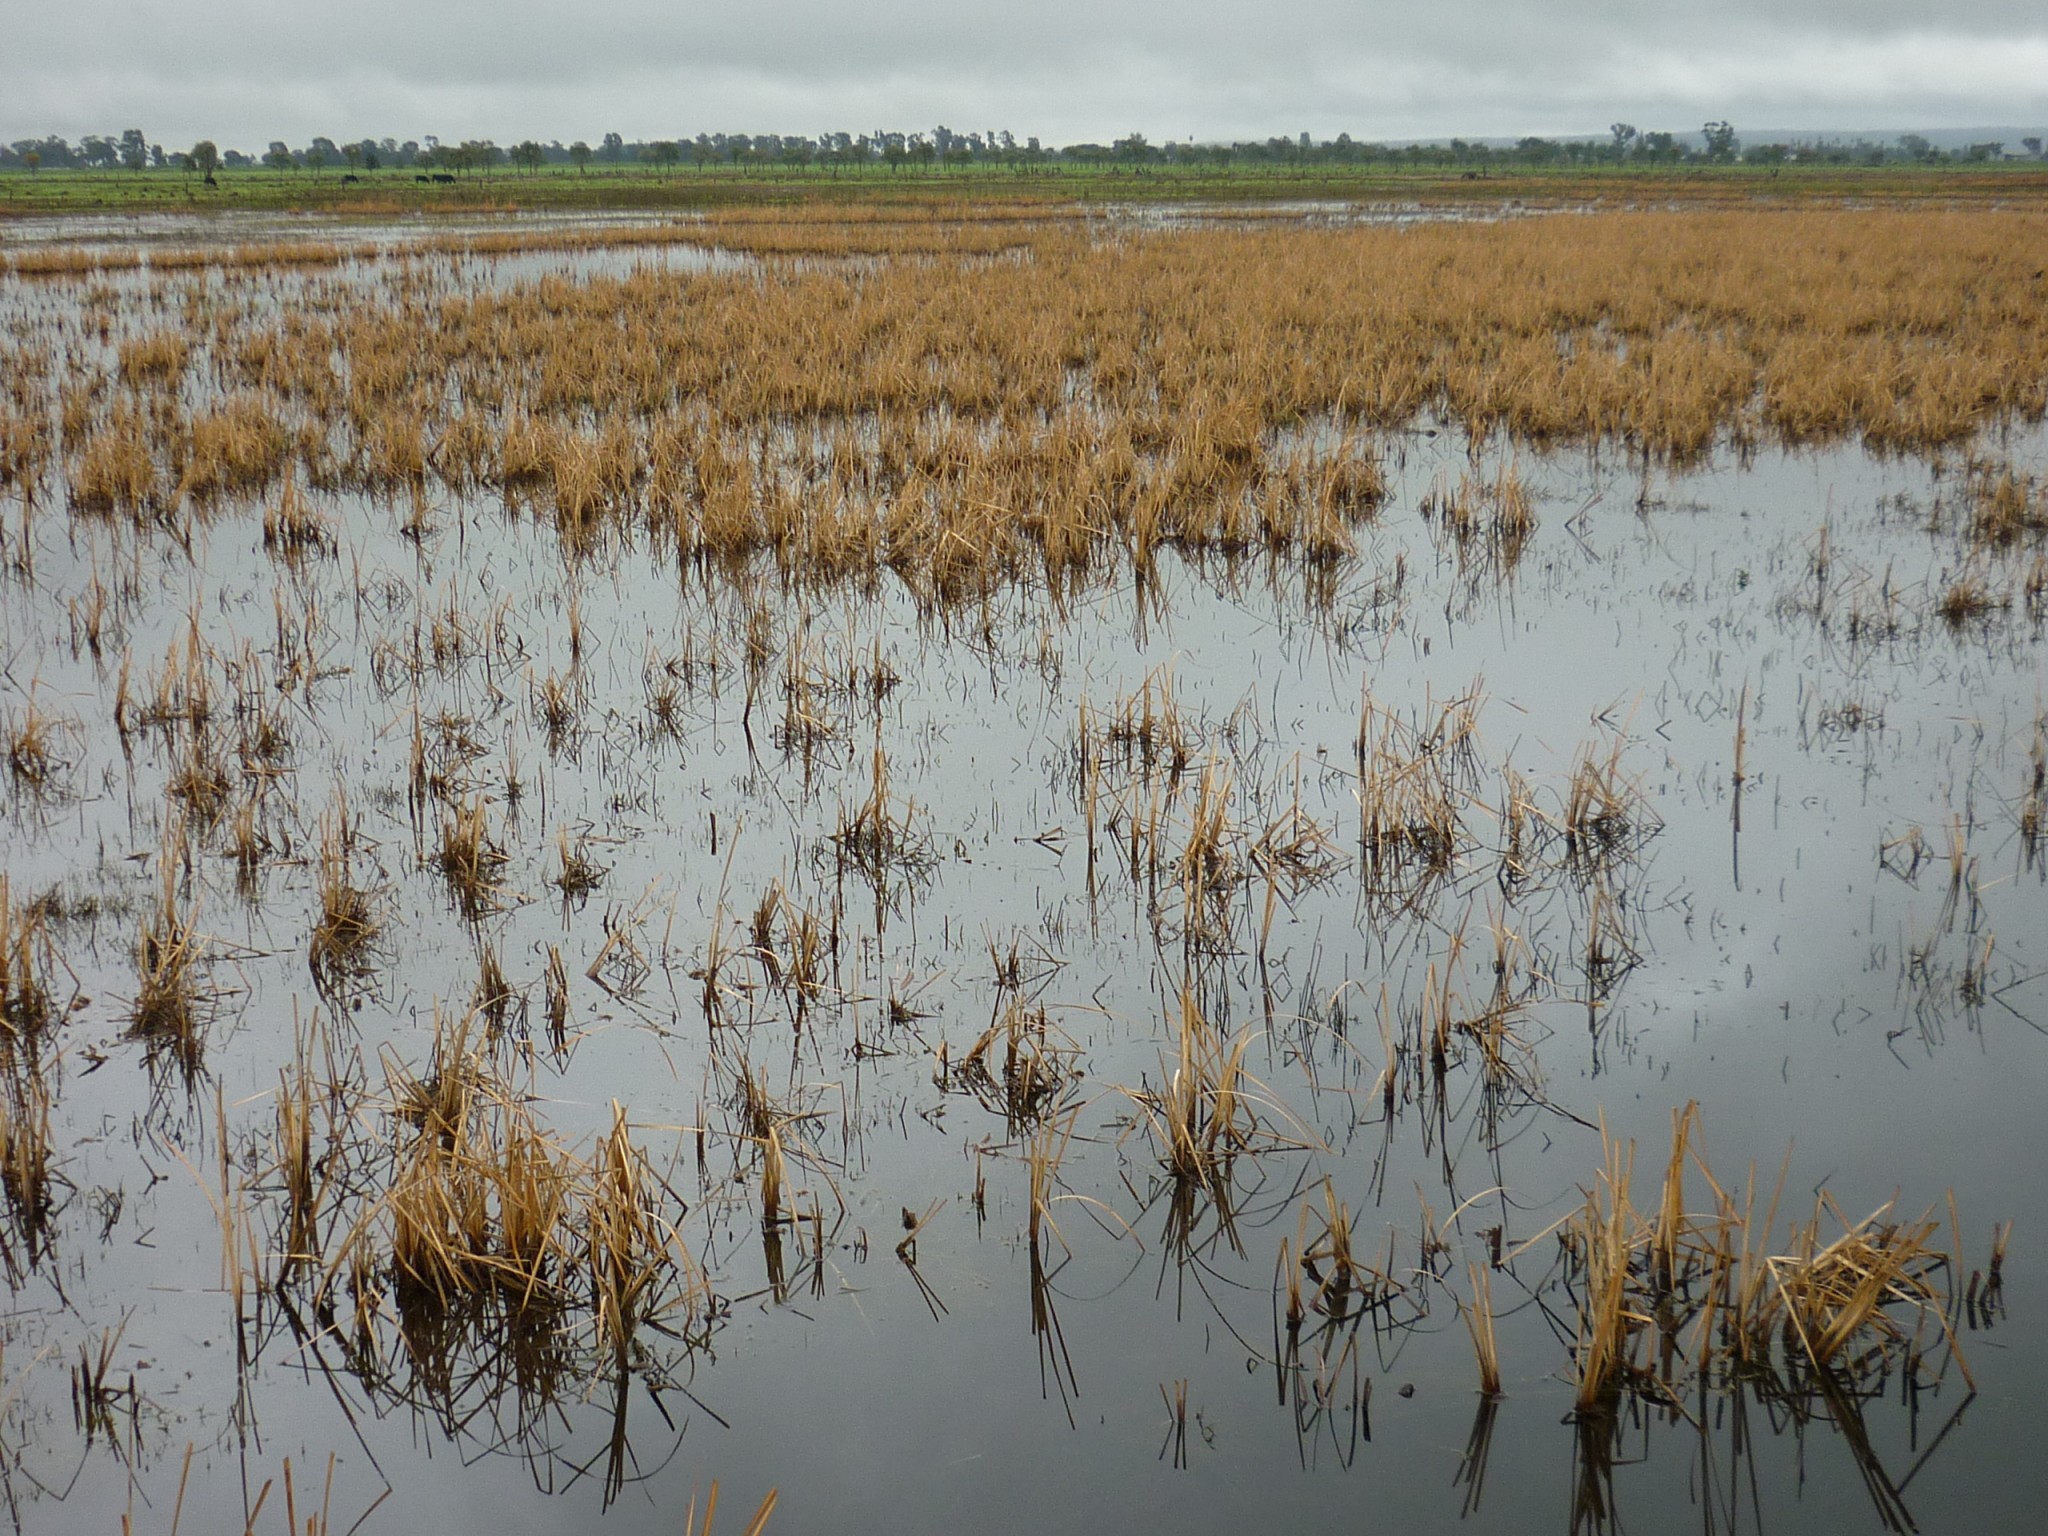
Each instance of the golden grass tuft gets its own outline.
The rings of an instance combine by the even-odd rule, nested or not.
[[[156,902],[144,917],[136,952],[138,988],[130,1019],[133,1033],[154,1045],[163,1045],[188,1075],[197,1071],[203,1054],[204,1000],[201,979],[207,945],[198,928],[198,902],[180,896],[173,846],[183,831],[166,831],[166,846],[159,854],[160,879]]]
[[[1862,441],[1884,451],[1938,452],[2048,410],[2048,324],[2029,257],[2043,214],[1925,209],[1607,212],[1583,218],[1316,228],[1266,213],[1104,235],[1074,208],[1026,198],[1010,203],[724,209],[665,225],[427,237],[341,306],[193,305],[117,332],[97,302],[18,355],[21,399],[61,401],[57,449],[30,408],[0,412],[0,477],[31,479],[58,456],[72,507],[176,524],[184,509],[266,496],[277,483],[426,499],[494,491],[546,523],[575,560],[645,533],[686,565],[733,571],[760,557],[790,580],[867,586],[891,571],[927,607],[970,604],[1018,580],[1066,591],[1122,562],[1149,574],[1160,551],[1292,559],[1311,571],[1346,561],[1386,495],[1379,443],[1427,417],[1487,444],[1612,444],[1651,461],[1688,462],[1724,443]],[[1508,450],[1431,498],[1464,559],[1511,570],[1535,532],[1535,503]],[[661,270],[479,282],[453,263],[529,250],[676,245],[750,250],[761,259],[744,274]],[[1969,479],[1972,525],[1994,547],[2033,538],[2043,518],[2038,476],[1988,463]],[[155,255],[152,265],[180,271],[339,264],[371,253],[311,241]],[[194,369],[209,370],[218,399],[194,410],[184,395]],[[112,342],[113,360],[76,371],[67,361]],[[75,258],[25,250],[15,260],[62,269]],[[291,518],[278,518],[272,548],[292,549]]]
[[[34,903],[15,904],[8,875],[0,871],[0,1024],[6,1046],[34,1045],[57,1017],[52,975],[55,956],[45,912]]]
[[[464,802],[448,808],[443,818],[437,862],[457,910],[473,923],[497,908],[504,889],[499,879],[509,859],[490,833],[488,811],[482,795],[474,795]]]
[[[32,1258],[40,1255],[45,1245],[59,1177],[54,1170],[50,1091],[42,1073],[30,1066],[11,1069],[0,1078],[0,1192],[4,1192],[10,1226]]]
[[[1917,1374],[1938,1346],[1971,1384],[1950,1320],[1960,1298],[1960,1261],[1934,1244],[1942,1224],[1931,1215],[1900,1221],[1890,1201],[1860,1220],[1849,1221],[1825,1188],[1817,1193],[1812,1218],[1775,1237],[1779,1185],[1759,1219],[1755,1177],[1738,1200],[1713,1179],[1700,1148],[1697,1106],[1674,1112],[1671,1150],[1654,1211],[1644,1214],[1632,1201],[1633,1147],[1603,1136],[1604,1167],[1563,1236],[1574,1266],[1576,1405],[1582,1415],[1608,1415],[1621,1394],[1632,1391],[1666,1404],[1678,1402],[1680,1366],[1712,1382],[1737,1369],[1763,1379],[1799,1379],[1804,1372],[1857,1380],[1901,1369]],[[1687,1169],[1695,1170],[1712,1200],[1709,1210],[1694,1210],[1686,1194]]]
[[[13,784],[37,793],[54,789],[69,765],[64,744],[78,734],[76,723],[55,716],[40,704],[35,687],[31,688],[20,712],[10,712],[0,726],[0,742],[4,742],[7,769]]]
[[[329,993],[366,974],[372,965],[374,945],[381,927],[375,891],[355,882],[353,865],[360,832],[350,815],[345,794],[338,791],[333,806],[322,817],[316,871],[318,910],[308,944],[308,963],[318,986]]]

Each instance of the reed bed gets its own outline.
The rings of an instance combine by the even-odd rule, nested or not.
[[[552,231],[537,241],[759,239],[767,263],[746,275],[663,271],[471,285],[458,269],[286,313],[200,302],[120,341],[109,363],[63,382],[69,405],[57,448],[12,451],[11,477],[33,486],[60,463],[71,505],[114,516],[179,521],[210,500],[264,495],[286,481],[388,496],[495,488],[585,552],[640,531],[705,564],[767,555],[794,577],[869,581],[890,570],[935,603],[969,599],[1028,572],[1074,582],[1117,552],[1143,569],[1157,550],[1282,551],[1311,563],[1345,558],[1385,495],[1375,436],[1431,416],[1455,420],[1477,441],[1614,443],[1652,459],[1688,460],[1720,442],[1862,440],[1885,451],[1937,451],[2048,409],[2048,293],[2024,256],[2036,214],[1911,210],[1633,215],[1400,229],[1247,227],[1098,231],[1026,207],[923,222],[918,211],[727,213],[654,231]],[[1535,526],[1529,491],[1506,464],[1434,497],[1461,551],[1511,569]],[[2014,474],[1982,477],[1975,495],[1987,539],[2015,538],[2039,520],[2039,487]],[[321,542],[286,487],[272,537],[302,551]],[[26,354],[25,399],[57,393],[55,352]],[[992,262],[969,252],[976,229],[1001,243],[1030,232],[1028,252]],[[851,265],[808,259],[828,245],[888,236]],[[194,409],[181,386],[204,370],[222,398]]]

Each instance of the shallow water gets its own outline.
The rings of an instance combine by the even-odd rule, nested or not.
[[[2044,1490],[2028,1384],[2040,1374],[2048,883],[2018,821],[2043,708],[2042,615],[2018,588],[2024,557],[1984,562],[1961,538],[1959,466],[1768,450],[1652,477],[1592,455],[1519,456],[1540,525],[1518,560],[1464,548],[1421,507],[1468,455],[1449,432],[1387,439],[1391,499],[1339,569],[1174,559],[1055,601],[1027,584],[976,610],[921,614],[905,592],[793,594],[625,546],[568,564],[551,533],[499,504],[444,504],[410,537],[396,508],[325,497],[339,547],[295,570],[265,554],[259,510],[199,522],[190,547],[38,508],[0,613],[8,721],[33,699],[64,723],[52,783],[8,788],[4,867],[17,895],[59,891],[54,936],[78,998],[47,1058],[60,1189],[44,1247],[10,1232],[5,1485],[23,1529],[169,1528],[187,1446],[186,1529],[234,1526],[290,1457],[301,1517],[331,1455],[339,1526],[381,1498],[370,1527],[673,1529],[689,1496],[720,1479],[728,1522],[779,1487],[773,1531],[1074,1528],[1110,1517],[1205,1531],[1356,1518],[1478,1528],[1880,1530],[1872,1466],[1922,1530],[2022,1529]],[[682,1338],[645,1330],[622,1376],[574,1335],[559,1374],[518,1377],[489,1333],[441,1354],[386,1301],[371,1357],[349,1353],[346,1326],[224,1289],[220,1201],[255,1213],[247,1270],[275,1272],[274,1095],[305,1029],[378,1090],[388,1061],[426,1073],[435,1012],[465,1009],[487,947],[521,995],[493,1048],[549,1125],[587,1149],[623,1107],[717,1302]],[[2016,1221],[1999,1309],[1955,1318],[1978,1392],[1933,1347],[1919,1375],[1894,1372],[1847,1430],[1742,1391],[1695,1392],[1678,1415],[1631,1404],[1594,1514],[1570,1418],[1573,1318],[1554,1234],[1601,1169],[1602,1133],[1638,1144],[1637,1202],[1652,1202],[1675,1110],[1693,1100],[1722,1183],[1785,1178],[1787,1216],[1825,1185],[1852,1221],[1896,1195],[1902,1217],[1958,1202],[1965,1265],[1987,1266],[1994,1222]],[[202,1059],[184,1062],[131,1036],[135,932],[154,898],[173,755],[159,733],[115,729],[122,649],[136,699],[196,624],[224,713],[237,695],[278,703],[292,744],[262,813],[272,850],[245,892],[216,832],[189,878],[211,954]],[[1358,844],[1361,703],[1424,725],[1458,698],[1478,701],[1457,855],[1435,878],[1373,883]],[[1183,1230],[1141,1095],[1167,1085],[1183,984],[1225,1033],[1243,1030],[1266,1140],[1233,1160],[1228,1221],[1204,1198]],[[1275,1262],[1328,1180],[1397,1299],[1282,1366]],[[1441,975],[1472,1005],[1493,988],[1491,920],[1516,933],[1515,1070],[1494,1084],[1461,1048],[1436,1099],[1411,1053],[1386,1111],[1382,1011],[1401,1034]],[[1329,837],[1319,879],[1233,888],[1214,943],[1190,942],[1171,874],[1211,766],[1239,864],[1285,814]],[[1071,1136],[1036,1255],[1021,1126],[966,1057],[1010,1005],[1043,1009]],[[481,795],[509,861],[498,907],[473,924],[454,908],[406,800],[415,716],[447,773]],[[319,816],[345,787],[384,927],[371,973],[322,996],[307,970]],[[1502,878],[1503,765],[1516,769],[1554,829],[1581,750],[1618,765],[1627,825],[1587,880],[1539,827],[1527,879]],[[1193,752],[1185,774],[1104,759],[1092,874],[1080,725],[1168,678]],[[793,1117],[789,1204],[809,1218],[764,1247],[757,1149],[735,1128],[734,1063],[748,1062]],[[747,919],[776,884],[834,935],[825,985],[803,1008],[749,941]],[[1492,1276],[1506,1398],[1484,1410],[1460,1304],[1498,1226],[1507,1263]],[[833,835],[872,792],[877,749],[905,842],[875,882],[841,856]],[[108,1338],[116,1421],[88,1435],[72,1409],[74,1365]],[[1951,626],[1936,608],[1959,571],[1982,570],[2011,605]],[[557,892],[558,830],[605,870],[581,900]],[[100,658],[73,639],[95,582],[116,591]],[[1156,806],[1166,877],[1119,850]],[[562,1041],[543,1022],[551,949],[570,984]],[[373,1093],[337,1140],[391,1134]],[[896,1253],[904,1212],[929,1213],[910,1263]],[[2024,466],[2048,459],[2039,434],[2002,445]],[[551,730],[549,682],[575,701]]]

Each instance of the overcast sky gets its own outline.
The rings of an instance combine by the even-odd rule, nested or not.
[[[562,139],[689,137],[699,133],[1005,129],[1054,144],[1142,132],[1153,138],[1226,139],[1300,133],[1367,138],[1597,133],[1617,119],[1678,132],[1721,117],[1737,126],[1837,131],[2048,122],[2048,4],[2041,0],[1665,0],[1433,0],[1281,0],[1274,4],[1152,0],[893,0],[878,6],[819,0],[707,5],[680,0],[509,0],[456,7],[419,0],[352,0],[338,7],[259,0],[49,0],[14,5],[0,32],[0,139],[141,129],[174,149],[205,136],[241,149],[327,137]]]

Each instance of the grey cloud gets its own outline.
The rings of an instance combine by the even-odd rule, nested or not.
[[[1303,130],[1381,138],[1427,134],[1598,131],[1613,117],[1685,129],[1705,115],[1812,128],[1887,122],[1928,126],[2048,118],[2048,27],[2035,4],[1982,0],[1931,13],[1901,0],[1727,0],[1717,7],[1452,0],[1428,7],[1307,0],[1260,9],[1208,0],[1174,6],[1059,0],[1029,8],[928,0],[875,9],[793,0],[765,9],[604,0],[572,9],[508,0],[484,12],[361,0],[343,10],[272,6],[249,0],[93,0],[41,8],[12,22],[0,70],[0,137],[138,126],[169,144],[205,135],[245,145],[322,133],[513,137],[749,131],[1002,126],[1060,141],[1142,130],[1156,137],[1226,138]]]

